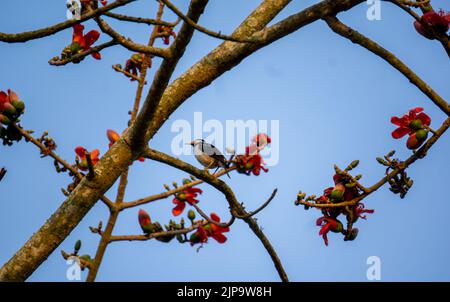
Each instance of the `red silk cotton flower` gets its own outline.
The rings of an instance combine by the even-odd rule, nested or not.
[[[392,136],[394,139],[398,139],[408,134],[411,134],[419,130],[424,128],[424,125],[429,127],[431,120],[429,116],[423,112],[423,108],[417,107],[418,108],[411,109],[408,114],[401,117],[395,117],[395,116],[391,118],[391,122],[395,125],[400,126],[392,132]]]
[[[434,35],[432,31],[442,35],[446,34],[449,29],[450,19],[450,14],[440,10],[439,12],[431,11],[427,12],[421,17],[420,22],[416,20],[414,23],[414,26],[417,32],[423,36],[429,39],[435,39]]]
[[[260,152],[263,149],[271,142],[271,138],[265,133],[260,133],[253,138],[251,144],[245,148],[245,155],[237,155],[234,162],[238,173],[240,173],[248,175],[252,174],[256,176],[260,175],[262,169],[266,174],[269,170],[264,167],[265,164]]]
[[[327,234],[331,231],[336,233],[341,232],[342,232],[343,228],[343,227],[342,223],[338,220],[331,217],[324,216],[317,219],[316,224],[317,226],[321,226],[321,228],[319,232],[319,235],[323,237],[324,242],[327,247],[328,245],[328,239]]]
[[[407,142],[407,148],[413,150],[418,148],[427,139],[428,135],[428,129],[427,129],[431,122],[430,117],[426,114],[422,112],[424,108],[419,107],[412,109],[406,114],[402,117],[392,117],[391,122],[399,127],[392,132],[392,138],[398,139],[408,134],[409,136]]]
[[[215,239],[218,243],[222,244],[227,241],[227,237],[222,234],[230,231],[229,227],[222,227],[212,223],[209,223],[205,225],[198,227],[197,232],[191,235],[190,240],[192,246],[198,243],[202,244],[207,242],[209,237]],[[220,217],[215,213],[211,213],[210,218],[217,223],[221,223]]]
[[[75,148],[75,152],[77,156],[78,164],[78,168],[83,171],[87,171],[89,167],[86,155],[89,152],[84,148],[79,146]],[[98,163],[99,159],[99,155],[100,153],[98,149],[96,149],[89,153],[92,161],[92,165],[94,166]]]
[[[191,187],[185,189],[177,194],[173,200],[173,202],[176,206],[172,211],[172,215],[176,216],[180,215],[184,211],[186,204],[185,205],[186,202],[190,204],[191,205],[195,204],[199,202],[200,201],[195,198],[199,195],[197,194],[202,194],[202,190],[198,188],[196,188]]]
[[[89,31],[86,35],[82,35],[85,28],[82,24],[77,24],[73,26],[73,35],[71,47],[72,54],[76,54],[81,52],[90,50],[92,45],[99,39],[100,35],[99,31],[93,30]],[[101,54],[97,52],[92,54],[92,57],[98,60],[102,59],[101,58]]]

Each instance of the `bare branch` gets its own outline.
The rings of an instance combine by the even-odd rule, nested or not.
[[[244,43],[254,43],[258,40],[249,38],[250,39],[243,38],[239,38],[222,34],[219,32],[215,32],[208,29],[204,27],[199,25],[191,19],[185,15],[174,5],[168,0],[160,0],[170,9],[181,19],[189,25],[196,29],[197,30],[209,36],[223,40]]]
[[[450,105],[406,65],[393,54],[379,45],[375,42],[342,23],[335,17],[326,17],[324,19],[332,30],[338,34],[348,39],[354,43],[358,44],[382,58],[404,75],[407,79],[426,95],[445,113],[450,117]]]
[[[181,18],[174,22],[167,22],[162,20],[152,19],[137,17],[130,16],[109,12],[107,12],[102,15],[106,16],[122,21],[145,24],[150,25],[159,25],[163,26],[172,27],[176,26],[181,20]]]
[[[104,13],[116,8],[126,5],[137,0],[117,0],[112,3],[101,8],[89,12],[85,14],[78,20],[74,19],[70,20],[47,27],[42,29],[25,32],[14,34],[8,34],[0,32],[0,41],[10,43],[26,42],[27,41],[49,36],[71,27],[76,24],[78,24],[90,19],[100,16]]]
[[[166,49],[140,44],[134,42],[130,39],[123,36],[118,32],[113,29],[109,24],[100,17],[95,18],[95,19],[101,30],[108,35],[114,39],[114,41],[128,49],[128,50],[146,54],[157,56],[157,57],[168,58],[170,57],[170,52]]]

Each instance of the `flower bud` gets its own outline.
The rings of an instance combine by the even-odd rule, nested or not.
[[[425,130],[422,129],[417,131],[415,137],[416,135],[416,139],[420,142],[422,142],[426,140],[428,136],[428,132],[429,131]]]
[[[74,250],[76,253],[80,250],[82,242],[80,241],[82,240],[77,240],[74,246]]]
[[[409,125],[409,129],[410,128],[414,130],[419,130],[423,128],[423,125],[421,120],[420,119],[416,119],[412,121],[411,121]]]
[[[114,130],[108,129],[107,132],[107,137],[111,144],[114,144],[120,137],[120,135],[116,132]]]
[[[183,185],[186,185],[190,183],[191,181],[189,179],[185,178],[183,180]]]
[[[142,209],[140,209],[138,215],[138,220],[142,230],[145,234],[149,234],[153,232],[154,230],[149,214],[144,210]]]
[[[192,221],[196,218],[196,214],[195,213],[192,209],[188,211],[188,218]]]

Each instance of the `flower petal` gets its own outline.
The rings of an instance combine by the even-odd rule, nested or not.
[[[422,112],[419,114],[418,114],[417,118],[425,125],[429,126],[431,123],[431,118],[426,114]]]
[[[184,202],[181,202],[175,199],[174,198],[173,203],[177,204],[175,208],[172,209],[172,214],[175,216],[179,216],[184,210],[186,206]]]
[[[96,42],[99,38],[100,37],[100,33],[99,32],[95,30],[91,30],[91,31],[87,33],[84,37],[85,41],[85,48],[90,48],[90,46]]]
[[[401,138],[406,135],[410,132],[410,129],[405,127],[400,127],[398,128],[392,132],[392,136],[394,139],[398,139]]]
[[[218,242],[218,243],[222,244],[226,242],[227,240],[227,236],[226,238],[223,234],[219,233],[216,233],[210,236]]]

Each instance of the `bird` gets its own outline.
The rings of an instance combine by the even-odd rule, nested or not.
[[[229,164],[224,155],[213,145],[206,142],[202,139],[197,139],[189,143],[189,144],[194,147],[194,154],[198,162],[205,167],[206,171],[216,168],[217,169],[222,168],[226,170],[230,167]],[[227,177],[231,178],[227,171],[226,171]]]

